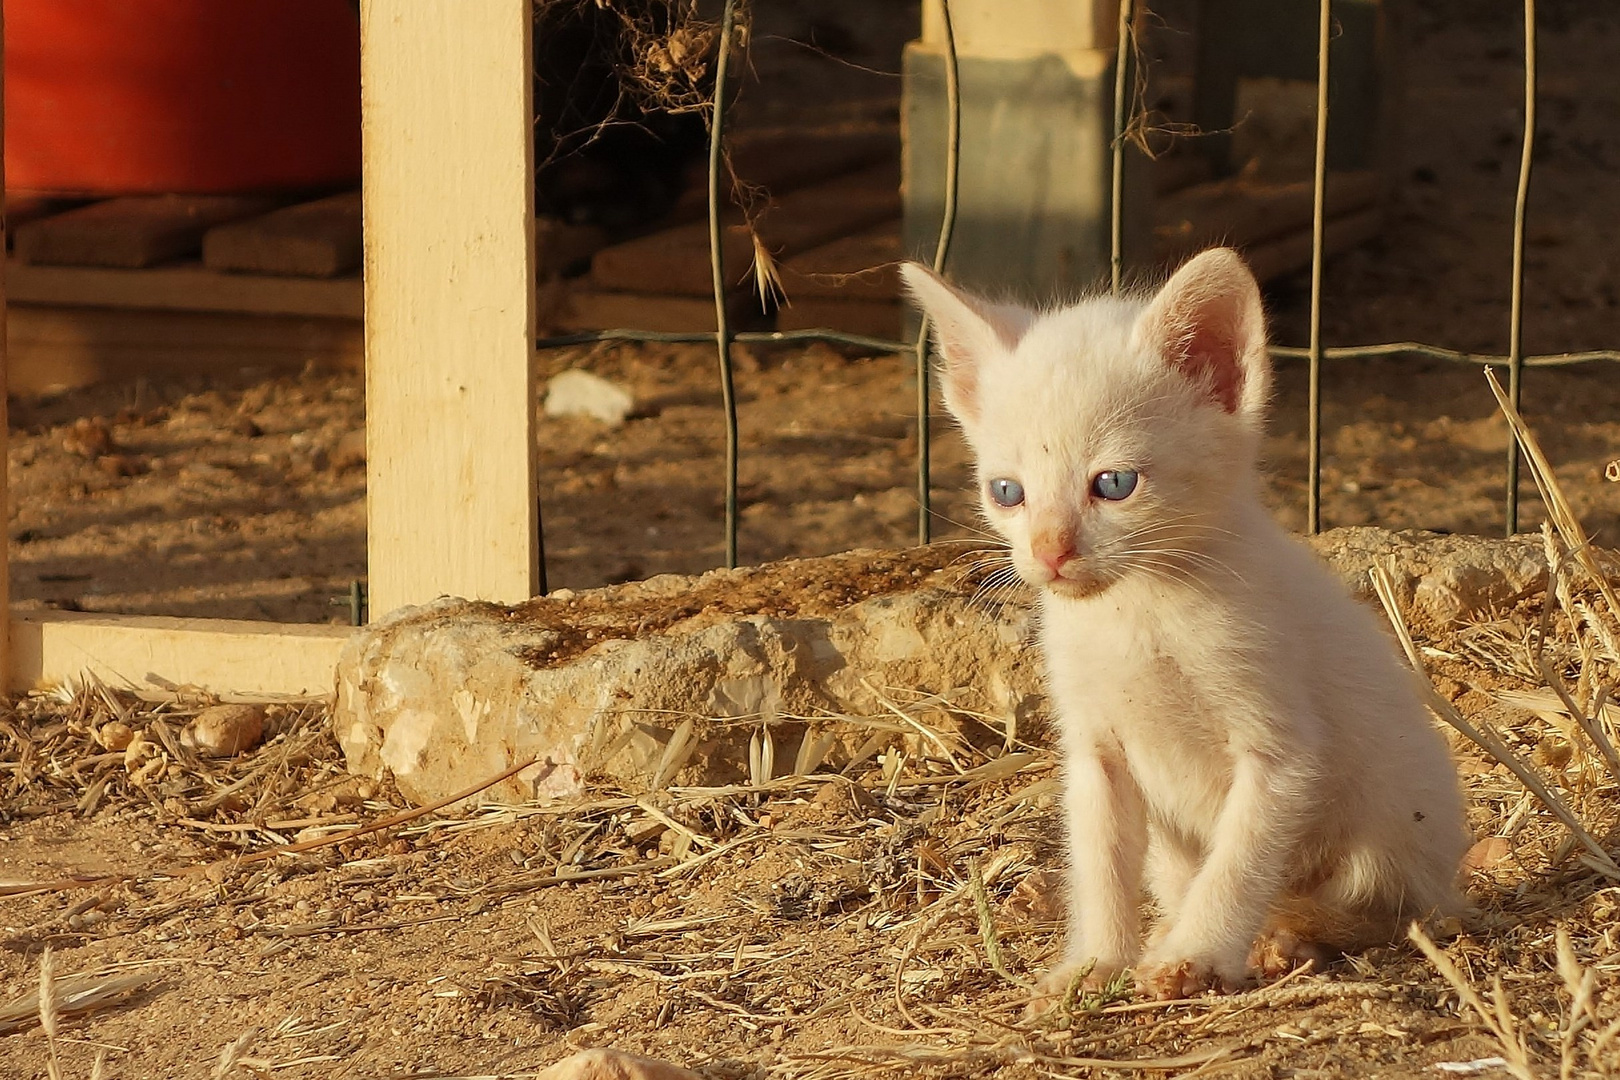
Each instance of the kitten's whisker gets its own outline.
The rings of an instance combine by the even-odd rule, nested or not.
[[[987,527],[963,522],[953,518],[938,510],[930,509],[930,516],[967,531],[977,537],[994,541],[1000,541],[1001,537]]]
[[[980,606],[988,610],[1006,603],[1024,583],[1009,560],[1008,565],[999,569],[987,578],[975,592],[969,602],[970,606]]]
[[[1141,548],[1122,553],[1122,557],[1130,565],[1145,567],[1149,565],[1164,568],[1173,568],[1190,582],[1204,584],[1199,578],[1198,570],[1210,571],[1227,574],[1241,584],[1247,584],[1242,575],[1225,563],[1201,552],[1171,548]]]
[[[1118,538],[1115,542],[1123,542],[1145,536],[1155,535],[1159,533],[1173,533],[1184,535],[1190,539],[1197,537],[1238,537],[1233,531],[1216,526],[1201,524],[1189,524],[1197,521],[1197,516],[1188,514],[1147,523],[1127,532]]]
[[[1130,562],[1131,569],[1153,579],[1166,583],[1190,589],[1198,589],[1208,586],[1205,582],[1187,568],[1175,563],[1149,559]]]

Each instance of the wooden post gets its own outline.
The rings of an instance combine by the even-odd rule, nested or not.
[[[535,307],[531,50],[531,0],[362,0],[362,48],[369,591],[372,616],[447,594],[513,603],[533,595],[538,585],[534,351]]]
[[[0,509],[9,518],[9,424],[8,405],[9,370],[6,342],[6,302],[4,275],[0,273]],[[0,620],[0,680],[11,667],[9,529],[0,535],[0,612],[7,616]],[[3,155],[0,155],[0,257],[5,252],[6,215]],[[4,144],[4,65],[0,62],[0,147]],[[0,16],[0,56],[4,55],[4,19]],[[0,693],[4,693],[6,688],[0,685]]]

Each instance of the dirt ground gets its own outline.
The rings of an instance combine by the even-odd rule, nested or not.
[[[346,775],[321,705],[270,707],[265,746],[231,760],[198,760],[178,736],[200,702],[145,706],[92,687],[24,700],[0,726],[0,1077],[45,1077],[52,1044],[36,1021],[40,965],[48,948],[60,1007],[54,1044],[63,1077],[86,1078],[101,1054],[106,1078],[272,1075],[290,1077],[524,1077],[573,1050],[600,1045],[663,1057],[719,1077],[817,1080],[910,1075],[1028,1078],[1149,1073],[1246,1077],[1432,1076],[1432,1065],[1511,1056],[1458,995],[1505,993],[1511,1032],[1540,1071],[1568,1056],[1574,1075],[1606,1075],[1620,1060],[1592,1040],[1620,1011],[1615,913],[1620,891],[1498,764],[1458,745],[1476,836],[1468,888],[1479,915],[1433,928],[1465,982],[1461,991],[1407,944],[1356,954],[1325,976],[1303,973],[1248,993],[1173,1003],[1135,1001],[1127,990],[1085,997],[1038,1021],[1020,1019],[1029,984],[1060,947],[1053,758],[990,718],[895,690],[897,706],[920,727],[898,724],[885,752],[860,764],[751,786],[673,788],[636,797],[602,786],[581,802],[486,808],[412,819],[345,841],[341,832],[400,811],[388,786]],[[1442,691],[1475,723],[1490,721],[1538,764],[1596,836],[1614,829],[1613,786],[1593,751],[1567,737],[1568,722],[1502,701],[1501,691],[1523,690],[1524,645],[1540,617],[1539,596],[1489,622],[1420,641]],[[1586,660],[1569,624],[1555,618],[1547,656],[1587,695],[1607,665]],[[1555,945],[1567,933],[1575,980],[1591,979],[1588,1031],[1573,1033]],[[881,586],[883,572],[868,583],[857,560],[844,583],[857,592]],[[328,847],[278,855],[276,845],[325,839]],[[111,750],[138,732],[139,751]]]
[[[364,576],[363,390],[357,376],[314,375],[274,379],[154,380],[14,403],[11,530],[15,596],[27,604],[96,610],[321,622],[346,619],[349,583]],[[1413,339],[1469,350],[1505,351],[1511,211],[1518,153],[1520,58],[1515,4],[1466,5],[1424,0],[1407,11],[1405,124],[1387,228],[1381,240],[1331,262],[1326,278],[1327,345]],[[589,420],[541,420],[541,493],[550,586],[578,588],[664,572],[696,572],[721,562],[720,415],[714,357],[708,347],[604,345],[542,353],[542,377],[578,366],[625,382],[640,402],[636,416],[616,431]],[[744,562],[911,542],[916,512],[911,358],[858,357],[817,346],[739,352]],[[1480,374],[1469,366],[1402,361],[1332,363],[1325,377],[1324,522],[1491,533],[1501,527],[1506,432]],[[1606,71],[1620,44],[1620,26],[1600,12],[1566,5],[1543,14],[1542,128],[1531,215],[1525,343],[1532,353],[1620,345],[1620,266],[1603,223],[1620,163],[1620,93]],[[1602,540],[1620,536],[1614,489],[1601,480],[1604,463],[1620,454],[1620,383],[1609,363],[1530,372],[1525,405],[1576,507]],[[1302,527],[1306,468],[1303,364],[1283,362],[1267,456],[1270,499],[1285,522]],[[938,535],[951,536],[972,519],[962,443],[941,416],[934,447]],[[1279,343],[1304,342],[1304,282],[1282,281],[1269,296]],[[1541,513],[1526,480],[1526,524]]]

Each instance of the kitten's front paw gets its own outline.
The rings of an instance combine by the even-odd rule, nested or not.
[[[1249,982],[1247,975],[1222,974],[1210,963],[1189,959],[1180,961],[1144,964],[1137,968],[1135,978],[1136,989],[1139,995],[1156,1000],[1176,1000],[1200,996],[1206,993],[1232,993],[1244,988]]]
[[[1065,962],[1045,973],[1037,982],[1035,991],[1025,1010],[1025,1019],[1031,1019],[1051,1011],[1069,998],[1073,991],[1101,991],[1117,978],[1126,966],[1121,963],[1087,962]]]

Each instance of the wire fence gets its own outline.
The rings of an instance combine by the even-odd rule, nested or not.
[[[1321,531],[1322,413],[1321,369],[1324,361],[1406,358],[1447,361],[1509,370],[1508,397],[1516,411],[1521,404],[1524,369],[1620,360],[1620,350],[1598,350],[1529,356],[1523,354],[1525,232],[1536,135],[1536,0],[1524,0],[1524,114],[1519,171],[1514,203],[1508,353],[1504,355],[1466,352],[1411,340],[1324,349],[1321,338],[1330,112],[1330,45],[1335,31],[1331,0],[1319,0],[1308,347],[1271,347],[1275,359],[1302,359],[1308,362],[1308,442],[1307,527],[1312,534]],[[735,332],[730,329],[722,233],[724,148],[728,108],[726,98],[742,0],[726,0],[722,11],[709,123],[707,214],[716,327],[715,333],[677,333],[615,328],[542,338],[537,346],[551,348],[610,341],[637,343],[715,343],[725,419],[724,528],[726,566],[738,565],[738,415],[734,384],[733,345],[819,342],[915,356],[917,461],[916,465],[917,543],[930,543],[932,530],[931,432],[932,384],[927,344],[928,326],[925,318],[913,342],[821,329],[766,332]],[[1124,286],[1125,156],[1133,118],[1127,94],[1128,75],[1138,55],[1135,39],[1140,0],[1119,0],[1113,94],[1109,223],[1109,288],[1117,294]],[[958,57],[949,0],[939,0],[943,23],[947,130],[943,216],[931,264],[937,272],[945,266],[957,213],[961,110]],[[1504,524],[1508,537],[1518,532],[1520,451],[1511,437],[1507,446]]]

